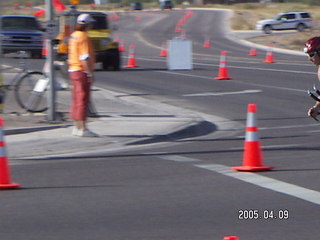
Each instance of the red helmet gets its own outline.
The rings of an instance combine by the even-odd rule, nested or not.
[[[309,53],[316,50],[320,50],[320,37],[314,37],[310,39],[305,43],[304,53]]]

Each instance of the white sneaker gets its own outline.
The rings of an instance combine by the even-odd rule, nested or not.
[[[79,128],[73,127],[72,131],[72,135],[75,136],[77,136],[79,130],[77,129]]]
[[[77,129],[77,132],[76,136],[83,137],[99,137],[99,135],[87,129]]]

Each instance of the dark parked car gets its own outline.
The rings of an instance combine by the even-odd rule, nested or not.
[[[143,10],[143,6],[141,2],[134,2],[130,4],[132,10]]]
[[[43,41],[44,35],[43,29],[42,29],[40,24],[35,17],[31,16],[9,15],[2,15],[0,18],[0,31],[2,52],[7,53],[16,52],[21,50],[30,52],[33,58],[41,58],[42,56]]]
[[[173,8],[173,4],[171,0],[160,0],[160,6],[161,10],[167,9],[171,9]]]

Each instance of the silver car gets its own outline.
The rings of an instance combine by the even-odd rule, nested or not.
[[[261,20],[256,23],[256,29],[265,32],[266,34],[270,34],[273,30],[286,30],[295,29],[298,31],[303,31],[307,28],[312,28],[312,21],[313,21],[311,16],[310,13],[306,12],[284,12],[286,13],[281,13],[277,15],[272,19]]]

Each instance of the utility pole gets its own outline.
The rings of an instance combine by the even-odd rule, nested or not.
[[[3,71],[2,66],[3,68],[2,63],[3,65],[2,58],[3,58],[2,51],[2,36],[0,36],[0,113],[3,113],[3,108],[5,93],[4,88],[3,84],[4,86],[4,80],[2,76],[2,69]],[[1,15],[2,4],[0,6],[0,13]]]
[[[56,120],[56,100],[55,85],[54,62],[53,41],[54,37],[53,34],[55,25],[53,19],[54,21],[53,12],[53,7],[52,0],[45,0],[46,16],[46,20],[48,24],[47,27],[47,39],[48,37],[47,45],[48,53],[46,61],[48,68],[49,85],[48,90],[48,121],[52,121],[52,122]]]

